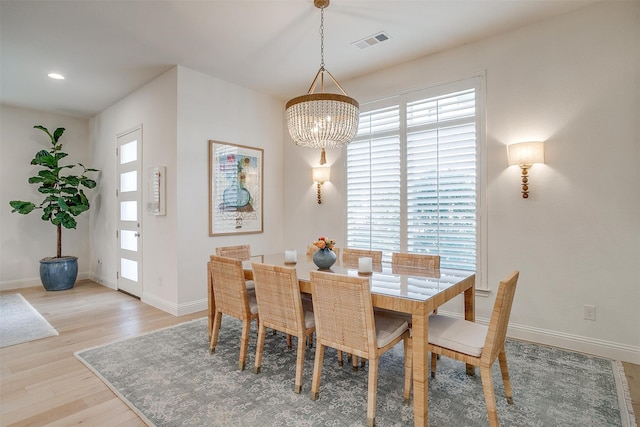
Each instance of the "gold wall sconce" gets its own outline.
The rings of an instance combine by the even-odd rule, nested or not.
[[[320,204],[322,203],[321,196],[321,186],[326,182],[330,181],[330,167],[314,167],[312,170],[312,179],[317,185],[317,203]]]
[[[526,199],[529,195],[528,187],[529,183],[528,170],[534,163],[544,163],[544,142],[522,142],[520,143],[515,143],[508,146],[508,159],[509,165],[517,165],[521,167],[522,187],[522,197]]]

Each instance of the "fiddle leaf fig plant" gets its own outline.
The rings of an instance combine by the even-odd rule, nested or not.
[[[90,209],[90,203],[82,188],[92,189],[96,187],[96,181],[88,177],[87,173],[99,172],[99,170],[86,167],[80,163],[75,164],[61,165],[60,161],[69,155],[62,151],[62,145],[59,141],[66,128],[58,128],[52,133],[46,128],[38,124],[34,128],[41,130],[50,137],[51,149],[38,151],[30,163],[41,168],[36,175],[29,178],[28,183],[33,184],[39,184],[38,190],[45,198],[38,204],[28,201],[14,200],[9,202],[13,212],[28,214],[35,210],[42,210],[41,220],[53,223],[57,230],[57,254],[55,258],[62,258],[62,227],[69,229],[76,229],[77,223],[74,217]],[[68,174],[69,169],[80,168],[80,175]]]

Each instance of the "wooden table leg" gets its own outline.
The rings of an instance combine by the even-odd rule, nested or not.
[[[467,279],[468,280],[472,281],[472,285],[464,292],[464,300],[465,316],[465,320],[475,322],[475,274]],[[466,373],[469,375],[475,375],[475,366],[466,363]]]
[[[428,354],[427,350],[428,334],[428,316],[424,310],[421,312],[412,314],[412,335],[413,357],[413,366],[414,422],[414,427],[423,427],[428,425]]]

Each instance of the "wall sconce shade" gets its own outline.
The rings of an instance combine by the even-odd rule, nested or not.
[[[544,163],[544,142],[522,142],[509,145],[508,150],[509,165],[526,165],[530,166],[535,163]]]
[[[320,204],[322,203],[321,198],[321,187],[324,182],[328,182],[330,179],[330,167],[314,167],[312,170],[312,180],[316,183],[317,187],[317,203]]]
[[[509,165],[517,165],[521,167],[522,189],[522,197],[526,199],[529,196],[528,191],[529,178],[528,177],[528,169],[535,163],[544,163],[544,142],[522,142],[509,145],[508,147],[508,161]]]

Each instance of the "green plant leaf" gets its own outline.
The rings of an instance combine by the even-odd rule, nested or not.
[[[59,212],[54,219],[54,224],[59,225],[57,224],[61,224],[64,228],[71,229],[75,229],[77,225],[76,221],[69,213],[65,212]]]
[[[70,194],[70,195],[74,195],[78,193],[78,190],[74,187],[64,187],[60,189],[61,193]]]
[[[52,143],[56,142],[55,141],[53,136],[49,131],[48,129],[40,125],[37,125],[33,127],[40,130],[41,130],[46,133],[49,137]]]
[[[96,187],[97,183],[93,180],[85,177],[82,177],[81,180],[82,185],[83,185],[86,187],[91,189]]]
[[[34,158],[31,162],[31,164],[36,165],[47,167],[51,169],[56,168],[58,163],[56,157],[51,155],[51,154],[43,149],[36,154]]]
[[[73,176],[69,175],[70,176],[65,176],[60,178],[62,181],[68,185],[76,187],[80,184],[80,177]]]
[[[69,206],[69,211],[72,215],[76,216],[88,210],[90,206],[86,205],[75,205],[73,206]]]
[[[65,130],[65,128],[57,128],[54,132],[53,136],[53,140],[57,143],[60,137],[61,137]]]
[[[28,182],[32,184],[35,183],[41,183],[45,182],[45,179],[43,177],[39,177],[37,176],[35,177],[30,177],[28,180]]]
[[[57,193],[58,191],[57,189],[53,187],[42,186],[38,188],[38,190],[40,193],[47,194]]]
[[[35,208],[35,204],[31,202],[19,201],[10,201],[10,206],[13,208],[12,213],[17,212],[21,214],[27,214],[34,210]]]
[[[58,206],[60,207],[60,210],[65,211],[69,210],[69,207],[65,201],[64,198],[61,197],[57,199]]]

